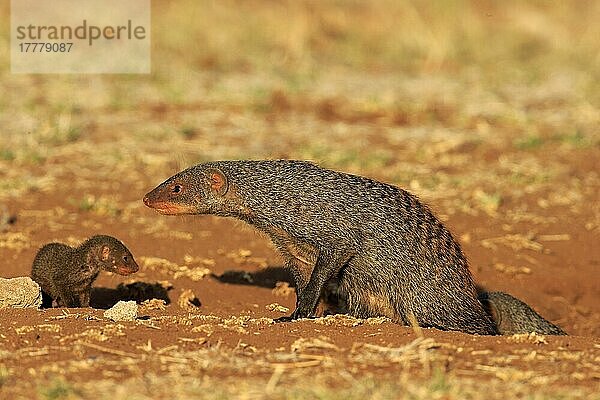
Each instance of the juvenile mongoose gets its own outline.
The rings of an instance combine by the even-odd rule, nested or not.
[[[415,321],[421,326],[480,334],[497,334],[497,329],[479,301],[467,261],[458,243],[432,212],[413,195],[399,188],[367,178],[324,169],[310,162],[286,160],[258,161],[225,161],[206,163],[189,168],[168,179],[145,196],[144,203],[160,213],[168,215],[189,214],[210,214],[241,219],[268,234],[282,255],[295,280],[297,293],[296,309],[289,318],[312,317],[325,285],[331,280],[335,281],[351,315],[358,317],[386,316],[399,323],[407,325]]]
[[[47,302],[49,296],[60,307],[89,307],[91,285],[98,275],[100,270],[110,271],[122,275],[128,275],[136,272],[140,269],[129,250],[116,238],[104,235],[98,235],[90,238],[75,248],[59,243],[51,243],[44,246],[38,251],[33,263],[31,276],[40,286]],[[45,302],[44,306],[51,306]]]
[[[524,302],[504,292],[487,292],[479,294],[479,298],[485,308],[492,317],[500,334],[505,335],[535,332],[539,334],[554,335],[567,335],[562,329],[546,320]]]

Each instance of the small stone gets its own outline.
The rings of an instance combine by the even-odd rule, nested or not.
[[[39,285],[29,277],[18,277],[9,279],[4,278],[0,278],[0,308],[8,307],[19,308],[39,308],[42,303],[42,294]]]
[[[138,314],[138,304],[134,301],[119,301],[112,307],[104,312],[104,317],[116,322],[117,321],[132,321],[136,319]]]
[[[180,308],[187,311],[192,312],[198,309],[201,305],[200,301],[195,294],[191,289],[187,289],[182,291],[182,292],[178,299],[178,304]]]
[[[165,310],[166,308],[166,304],[165,300],[161,299],[154,298],[152,299],[146,300],[141,303],[140,308],[143,312],[151,310]]]
[[[276,285],[274,289],[272,289],[272,293],[277,296],[287,297],[295,293],[295,288],[291,287],[290,287],[288,282],[276,282]]]
[[[265,308],[270,311],[275,311],[283,313],[286,313],[290,311],[289,308],[288,308],[277,303],[272,303],[267,305],[266,304]]]

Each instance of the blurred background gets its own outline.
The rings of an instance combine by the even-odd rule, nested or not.
[[[141,166],[154,162],[164,172],[163,160],[178,158],[185,164],[206,159],[280,157],[311,158],[332,166],[356,171],[368,168],[389,179],[406,182],[401,164],[419,153],[424,168],[446,148],[480,141],[509,144],[511,150],[597,144],[600,67],[600,4],[596,1],[346,1],[152,1],[152,75],[11,75],[9,65],[9,1],[0,3],[0,117],[2,166],[46,165],[62,154],[90,152],[85,164],[94,163],[99,143],[104,145],[99,163],[122,157]]]

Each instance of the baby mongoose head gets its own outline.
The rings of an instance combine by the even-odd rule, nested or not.
[[[136,272],[140,269],[134,258],[128,249],[117,239],[113,237],[105,235],[99,235],[91,237],[79,247],[87,250],[87,265],[97,265],[100,269],[122,275],[128,275]]]
[[[229,184],[226,175],[218,168],[201,164],[185,170],[173,176],[145,195],[143,200],[144,204],[162,214],[168,215],[201,214],[217,213],[223,211],[226,195],[229,189]]]

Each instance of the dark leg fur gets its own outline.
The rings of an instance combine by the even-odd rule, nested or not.
[[[42,303],[41,307],[44,308],[52,308],[53,306],[53,300],[51,296],[47,293],[43,291],[42,292]]]
[[[325,284],[335,275],[339,272],[342,267],[347,263],[350,257],[347,255],[338,254],[323,251],[319,255],[315,266],[313,270],[309,281],[303,291],[297,295],[297,302],[296,309],[291,316],[292,319],[305,318],[313,316]]]
[[[56,299],[59,306],[61,307],[76,308],[80,308],[81,306],[81,302],[79,296],[71,293],[67,293],[63,292],[62,294],[61,292],[60,298]]]
[[[83,292],[78,294],[79,300],[82,308],[83,307],[89,307],[90,297],[90,291],[85,291]]]

